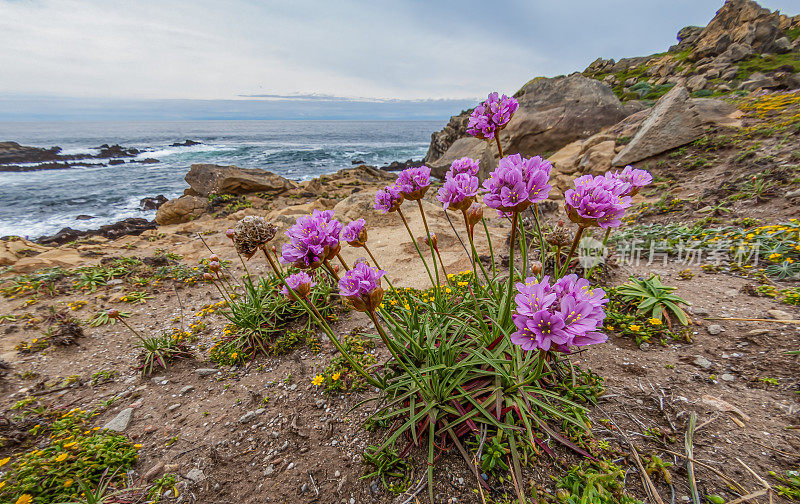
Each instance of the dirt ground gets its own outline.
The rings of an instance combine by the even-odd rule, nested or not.
[[[172,286],[169,282],[147,289],[154,298],[128,306],[114,300],[132,288],[127,284],[105,286],[92,293],[69,290],[54,297],[39,295],[37,303],[27,306],[28,297],[0,298],[0,314],[44,316],[50,306],[62,308],[71,302],[86,301],[87,305],[71,314],[86,319],[93,313],[113,307],[132,312],[128,322],[138,330],[151,333],[203,321],[207,324],[193,346],[194,357],[142,378],[137,371],[133,337],[123,325],[86,327],[77,345],[29,354],[15,352],[17,343],[39,337],[42,329],[7,321],[0,323],[0,355],[11,367],[0,381],[0,407],[4,411],[32,392],[57,407],[101,408],[95,424],[101,426],[129,407],[135,410],[126,434],[143,445],[133,479],[151,479],[165,472],[180,475],[178,502],[261,502],[378,503],[415,502],[412,497],[393,497],[377,481],[363,479],[362,452],[380,436],[360,428],[371,406],[350,409],[373,392],[327,395],[310,383],[336,353],[325,339],[319,354],[303,347],[286,356],[259,358],[248,366],[218,367],[208,360],[208,348],[226,324],[219,312],[198,318],[201,309],[222,299],[210,284]],[[691,303],[693,343],[636,345],[632,339],[612,336],[606,344],[591,347],[571,357],[573,362],[604,377],[606,392],[591,412],[595,435],[629,454],[632,443],[642,456],[657,453],[672,462],[673,488],[653,478],[663,503],[690,502],[683,439],[691,413],[696,413],[698,428],[694,438],[697,482],[701,496],[717,493],[731,498],[721,474],[741,484],[749,492],[760,490],[769,471],[795,470],[800,462],[800,357],[784,354],[800,347],[800,326],[783,323],[712,320],[716,318],[770,318],[769,310],[780,309],[800,320],[800,310],[771,298],[749,296],[743,288],[751,280],[669,260],[667,264],[620,265],[606,282],[612,286],[623,282],[631,275],[661,274],[665,284],[679,287],[676,293]],[[183,256],[189,266],[210,254],[206,245],[243,272],[224,232],[241,213],[225,218],[200,220],[117,240],[75,245],[88,265],[106,257],[151,257],[157,248]],[[709,201],[698,201],[674,211],[640,216],[643,222],[693,221],[707,216],[722,177],[746,176],[758,167],[741,168],[721,162],[705,171],[685,170],[672,162],[651,168],[656,176],[675,175],[682,183],[669,185],[671,194],[685,199],[704,194]],[[391,216],[369,220],[372,250],[398,285],[424,287],[427,281],[399,222]],[[474,478],[457,452],[448,454],[436,468],[436,502],[481,503]],[[741,201],[725,220],[751,216],[772,224],[797,215],[797,207],[778,193],[764,200]],[[429,194],[428,216],[437,234],[449,273],[469,268],[469,262]],[[308,200],[243,212],[290,220],[314,207],[333,207],[334,202]],[[626,492],[649,502],[632,457],[619,458],[627,471]],[[552,491],[553,461],[542,458],[526,476]],[[340,335],[370,324],[362,313],[344,312],[334,328]],[[93,374],[105,370],[118,371],[112,381],[95,386],[88,381]],[[506,223],[492,219],[496,247],[509,230]],[[255,258],[247,265],[251,274],[266,274],[266,262]],[[415,233],[423,233],[418,213],[407,212]],[[80,381],[62,389],[53,385],[77,374]],[[683,281],[677,273],[690,268],[695,278]],[[418,481],[425,467],[417,462],[412,480]],[[359,253],[345,247],[345,258],[351,263]],[[13,454],[13,448],[0,448],[0,458]],[[639,200],[657,201],[662,190]],[[664,436],[651,435],[656,427]]]

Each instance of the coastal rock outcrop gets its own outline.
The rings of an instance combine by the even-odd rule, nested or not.
[[[272,172],[260,169],[248,169],[235,166],[224,166],[212,164],[193,164],[185,178],[191,189],[189,194],[206,197],[212,194],[227,194],[238,195],[256,192],[263,192],[272,195],[276,195],[288,190],[295,188],[297,184]]]
[[[156,210],[162,205],[169,200],[163,195],[159,195],[155,197],[145,197],[140,200],[140,208],[143,210]]]
[[[565,77],[535,79],[523,86],[515,95],[519,102],[519,108],[500,135],[505,154],[518,153],[528,156],[554,151],[577,139],[584,138],[598,131],[603,127],[617,123],[629,113],[608,86],[596,80],[575,73]],[[482,159],[490,159],[496,156],[496,148],[490,143],[467,137],[465,128],[468,112],[458,116],[465,120],[453,118],[445,129],[432,135],[432,142],[425,159],[435,175],[441,177],[443,173],[442,168],[453,160],[464,155]],[[457,135],[457,139],[448,144],[449,139]],[[491,150],[485,153],[480,147]],[[437,156],[446,147],[443,153]]]
[[[23,163],[50,161],[58,160],[61,147],[52,147],[48,149],[21,145],[16,142],[10,141],[5,142],[0,142],[0,164]]]
[[[112,224],[102,226],[96,229],[80,231],[67,226],[53,236],[43,236],[36,241],[43,245],[59,245],[82,238],[93,236],[101,236],[107,239],[112,240],[128,235],[137,235],[147,230],[156,229],[156,223],[143,218],[127,218]]]
[[[762,7],[752,0],[728,0],[694,41],[694,49],[690,56],[691,61],[697,61],[706,57],[719,55],[726,51],[731,44],[743,44],[760,53],[769,52],[774,52],[777,47],[775,41],[781,37],[780,20],[780,14]]]
[[[203,198],[191,195],[185,195],[175,199],[169,200],[161,205],[158,209],[155,220],[158,225],[167,225],[188,222],[204,214],[209,209],[209,203],[207,198]]]

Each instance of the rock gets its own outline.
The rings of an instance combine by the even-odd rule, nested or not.
[[[145,211],[150,210],[156,210],[162,205],[168,201],[164,195],[159,195],[155,197],[145,197],[140,200],[140,208]]]
[[[380,168],[381,170],[394,172],[401,171],[407,168],[412,167],[417,167],[421,166],[425,164],[423,160],[416,161],[412,159],[408,159],[407,161],[403,162],[394,161],[387,165]]]
[[[775,87],[779,84],[774,79],[758,72],[755,72],[739,85],[739,89],[750,91],[753,91],[762,88],[770,88]]]
[[[274,464],[270,464],[264,471],[263,475],[267,477],[271,476],[274,472]]]
[[[0,164],[23,163],[29,163],[58,160],[65,158],[59,155],[61,147],[52,147],[48,149],[26,146],[22,146],[15,142],[0,142]]]
[[[704,369],[708,369],[712,367],[713,363],[706,358],[702,356],[698,356],[694,359],[693,363],[698,366]]]
[[[116,144],[111,146],[104,144],[97,148],[101,151],[94,157],[102,159],[134,157],[140,153],[139,149],[131,148],[126,148]],[[117,162],[112,164],[121,164]]]
[[[365,161],[361,160],[352,160],[351,163],[353,165],[361,165],[365,164]]]
[[[132,419],[134,408],[125,408],[119,412],[116,416],[103,427],[104,430],[109,430],[117,432],[124,432],[129,425]]]
[[[211,375],[215,374],[219,371],[218,370],[214,368],[199,368],[194,371],[197,375],[198,375],[202,377]]]
[[[206,479],[205,475],[204,475],[203,471],[197,468],[192,468],[186,475],[186,479],[196,483],[200,482]]]
[[[780,320],[792,320],[793,316],[789,313],[785,311],[777,309],[772,309],[767,311],[768,316],[773,319]]]
[[[5,237],[0,240],[0,266],[7,266],[12,265],[22,258],[29,258],[51,249],[19,237]]]
[[[733,43],[721,54],[715,60],[726,64],[735,63],[745,59],[753,54],[754,52],[752,47],[746,44],[737,43]]]
[[[31,257],[24,257],[18,260],[14,265],[15,272],[24,273],[47,268],[60,267],[68,269],[86,265],[86,258],[80,255],[80,251],[73,249],[53,249]]]
[[[702,75],[695,75],[686,80],[686,86],[691,92],[699,90],[704,89],[707,83],[707,78]]]
[[[616,144],[615,140],[607,140],[599,143],[586,150],[578,164],[579,170],[582,174],[589,174],[596,175],[603,174],[611,168],[611,162],[615,155],[615,150]]]
[[[54,235],[50,236],[44,236],[37,239],[38,243],[46,245],[59,245],[79,239],[94,236],[102,236],[110,240],[114,240],[120,237],[130,235],[138,235],[148,230],[157,228],[155,222],[142,218],[127,218],[113,224],[101,226],[100,228],[82,231],[66,227]]]
[[[185,177],[186,181],[198,196],[207,196],[211,194],[229,194],[238,195],[256,192],[264,192],[272,195],[276,195],[290,189],[296,188],[297,184],[271,172],[259,169],[247,169],[234,166],[225,166],[210,164],[193,164]]]
[[[800,189],[794,189],[796,190],[789,191],[785,194],[785,198],[788,199],[800,198]]]
[[[123,164],[126,162],[122,159],[112,159],[108,161],[109,166],[114,166]]]
[[[765,328],[758,328],[760,329],[755,329],[751,330],[746,333],[745,334],[752,337],[762,336],[766,335],[770,333],[770,330]]]
[[[192,385],[188,385],[184,387],[179,391],[179,395],[183,396],[184,395],[190,392],[194,391],[195,387]]]
[[[138,160],[132,160],[129,162],[137,162],[143,164],[156,164],[161,162],[157,159],[153,158],[144,158],[146,159]]]
[[[185,195],[175,199],[169,200],[161,205],[158,209],[155,220],[158,225],[167,225],[188,222],[202,215],[208,210],[209,206],[208,200],[197,196]]]
[[[166,376],[160,375],[162,376],[157,376],[153,377],[150,379],[153,384],[159,385],[166,381]]]
[[[171,405],[166,409],[170,412],[172,412],[178,409],[181,405],[180,403],[176,403]]]
[[[172,144],[171,143],[171,147],[176,147],[191,146],[203,144],[200,142],[187,139],[183,142],[176,142]]]
[[[613,160],[613,166],[625,166],[688,143],[700,137],[703,132],[698,114],[687,102],[689,96],[685,87],[676,86],[658,101],[631,141]]]
[[[780,37],[774,41],[774,50],[779,53],[785,53],[791,51],[791,41],[786,37]]]
[[[497,165],[494,153],[495,148],[485,141],[472,137],[464,137],[456,140],[444,154],[436,160],[428,161],[428,165],[431,169],[431,174],[438,178],[443,179],[452,162],[463,157],[470,157],[479,160],[480,167],[479,178],[484,180],[488,175]]]
[[[255,411],[249,411],[243,415],[239,420],[240,423],[248,423],[252,421],[257,416],[257,412]]]
[[[94,218],[93,216],[84,214],[81,214],[77,216],[74,218],[77,220],[90,220]]]
[[[525,156],[539,155],[547,151],[553,152],[578,139],[585,138],[597,132],[603,127],[617,123],[628,114],[609,86],[599,81],[575,73],[565,77],[535,79],[524,86],[516,94],[520,107],[500,135],[505,154],[520,153]],[[442,131],[432,135],[432,142],[424,161],[433,169],[433,164],[445,156],[458,140],[466,137],[466,124],[470,110],[454,117]],[[451,162],[469,151],[482,154],[478,144],[488,145],[485,141],[470,139],[478,143],[458,146],[460,155],[451,154],[447,157]],[[439,161],[438,168],[445,164],[449,167],[449,162]],[[496,150],[492,143],[492,159]]]
[[[735,380],[735,378],[732,374],[728,373],[725,373],[721,375],[720,378],[722,381],[731,382]]]
[[[716,335],[720,334],[723,330],[722,326],[717,324],[711,324],[706,328],[707,332],[711,335]]]
[[[728,0],[698,36],[694,44],[694,49],[689,56],[690,61],[697,61],[710,56],[715,56],[723,53],[734,43],[750,45],[756,53],[773,52],[776,48],[775,40],[782,34],[779,27],[780,21],[780,15],[778,11],[772,12],[768,9],[762,7],[752,0]]]
[[[338,219],[344,221],[351,221],[360,218],[366,218],[378,214],[373,207],[374,203],[374,194],[361,193],[357,193],[347,197],[334,206],[334,212]]]

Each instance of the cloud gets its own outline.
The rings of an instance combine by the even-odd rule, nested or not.
[[[98,98],[172,99],[238,99],[244,96],[271,95],[278,97],[327,95],[352,99],[474,99],[496,89],[511,93],[534,76],[562,74],[581,69],[598,56],[619,58],[662,51],[675,41],[675,32],[686,24],[705,24],[722,4],[721,0],[674,0],[670,2],[623,0],[517,0],[486,3],[473,0],[411,1],[366,0],[316,1],[187,0],[170,2],[155,0],[0,0],[0,70],[0,93]],[[763,3],[771,8],[795,9],[795,0],[770,0]]]

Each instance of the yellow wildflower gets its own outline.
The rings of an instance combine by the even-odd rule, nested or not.
[[[637,332],[642,328],[638,325],[632,324],[634,325],[630,325],[629,328],[632,331]]]
[[[73,484],[74,480],[72,479],[67,479],[64,483],[64,487],[67,488],[68,488]]]
[[[234,352],[230,355],[231,359],[235,360],[238,357],[238,353],[236,352]]]
[[[340,378],[341,374],[340,372],[337,372],[333,374],[331,378],[332,378],[333,382],[334,381],[338,380]]]
[[[3,459],[0,459],[0,467],[4,466],[6,464],[10,461],[10,457],[7,457]]]
[[[68,448],[73,446],[77,444],[77,441],[73,441],[73,442],[68,443],[62,446],[65,448]]]
[[[24,494],[19,497],[15,503],[16,504],[31,504],[33,501],[33,497],[28,494]]]
[[[134,447],[136,449],[140,449],[142,448],[142,444],[135,444]]]
[[[312,381],[312,384],[316,386],[318,386],[322,384],[324,380],[323,376],[321,375],[316,375]]]
[[[61,453],[63,454],[59,454],[56,458],[56,462],[61,462],[65,460],[68,456],[68,454],[66,453]]]
[[[647,320],[650,324],[655,326],[663,324],[661,323],[663,322],[659,319],[655,318],[651,318]]]

